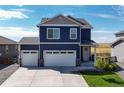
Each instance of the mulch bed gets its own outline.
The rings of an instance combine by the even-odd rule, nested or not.
[[[0,64],[0,85],[10,76],[19,68],[19,65],[18,64],[4,65]]]

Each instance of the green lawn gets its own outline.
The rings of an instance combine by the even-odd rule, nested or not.
[[[123,80],[116,74],[112,72],[108,72],[107,74],[107,72],[105,73],[91,72],[81,72],[81,73],[86,81],[87,81],[88,85],[92,87],[119,87],[124,86],[124,80]]]

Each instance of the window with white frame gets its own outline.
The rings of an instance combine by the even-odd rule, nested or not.
[[[77,39],[77,28],[70,28],[70,39]]]
[[[60,28],[47,28],[47,39],[60,39]]]
[[[7,45],[5,46],[6,54],[8,54],[8,52],[9,46]]]

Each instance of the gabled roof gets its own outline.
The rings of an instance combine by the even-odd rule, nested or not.
[[[17,44],[17,42],[15,41],[2,36],[0,36],[0,44]]]
[[[19,44],[39,44],[39,38],[37,37],[23,37],[19,42]]]
[[[81,18],[75,18],[71,16],[67,16],[68,18],[72,18],[71,19],[76,21],[86,27],[93,28],[85,19]]]
[[[123,42],[124,42],[124,38],[121,38],[117,40],[111,44],[111,47],[114,47],[119,44]]]
[[[116,37],[119,37],[124,36],[124,30],[116,33],[115,32]]]
[[[64,24],[64,22],[65,21],[60,19],[59,18],[61,17],[65,19],[69,21],[67,21],[66,20],[65,25],[66,23],[67,22],[67,24],[73,24],[74,26],[74,24],[78,26],[80,26],[84,28],[93,28],[85,19],[79,18],[75,18],[71,16],[66,16],[59,14],[61,15],[58,15],[52,18],[43,18],[39,24],[37,25],[38,27],[45,24],[53,24],[55,23],[52,23],[52,21],[58,18],[58,19],[59,20],[61,20],[61,22],[59,21],[61,23],[58,24]],[[50,22],[51,22],[51,23],[50,23]]]

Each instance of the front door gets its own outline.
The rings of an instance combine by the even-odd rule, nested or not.
[[[89,61],[89,57],[90,53],[89,55],[90,51],[89,53],[89,47],[88,46],[84,46],[83,49],[83,61]]]

